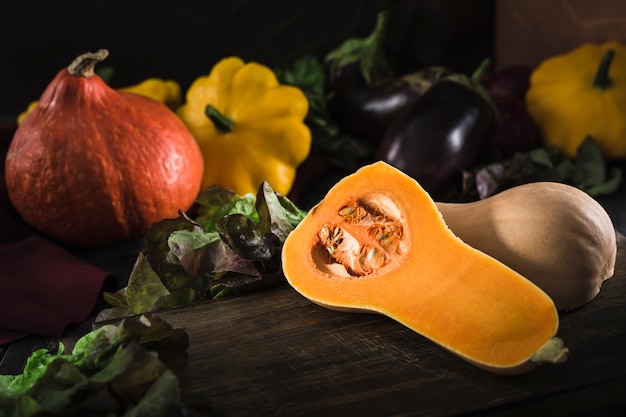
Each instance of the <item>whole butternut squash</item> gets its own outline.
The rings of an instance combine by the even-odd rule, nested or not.
[[[616,233],[609,215],[600,204],[586,193],[572,186],[553,182],[538,182],[517,186],[485,199],[464,204],[436,203],[445,221],[454,234],[473,247],[499,260],[539,286],[552,298],[559,310],[567,310],[582,306],[593,299],[600,290],[602,283],[613,275],[617,252]]]
[[[338,182],[287,237],[282,250],[283,271],[290,285],[306,298],[322,306],[343,311],[379,313],[391,318],[474,364],[497,373],[513,374],[530,370],[535,363],[544,361],[557,362],[564,360],[567,350],[556,336],[559,319],[554,303],[540,288],[504,264],[465,243],[450,231],[432,199],[415,180],[384,162],[377,162],[362,168]]]

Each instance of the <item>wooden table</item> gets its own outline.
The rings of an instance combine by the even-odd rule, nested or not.
[[[626,408],[626,256],[622,249],[616,275],[606,283],[599,296],[585,307],[561,315],[560,335],[571,350],[568,362],[556,365],[543,365],[524,375],[511,377],[494,375],[473,366],[388,318],[373,314],[354,314],[331,311],[310,303],[288,286],[231,300],[205,303],[164,313],[160,316],[176,327],[185,327],[190,335],[189,364],[180,376],[185,399],[190,403],[207,404],[216,415],[259,416],[297,415],[344,416],[386,415],[445,416],[455,415],[500,416],[516,415],[593,416],[622,415]],[[626,239],[622,238],[620,244],[623,250]]]
[[[619,261],[615,276],[605,283],[598,297],[582,308],[561,314],[560,336],[571,350],[568,362],[557,365],[544,365],[524,375],[509,377],[495,375],[477,368],[388,318],[373,314],[338,313],[312,304],[287,286],[235,298],[199,304],[159,314],[174,326],[186,328],[190,336],[189,363],[180,376],[185,403],[210,415],[247,416],[345,416],[364,415],[387,416],[585,416],[614,417],[626,415],[626,260],[624,238],[620,237]],[[56,349],[58,340],[34,335],[0,348],[0,374],[20,372],[26,357],[37,347]],[[102,254],[84,253],[80,255],[96,263],[108,264],[120,274],[130,270],[138,247],[133,243]],[[619,194],[601,199],[621,235],[625,233],[626,200],[623,189]],[[68,345],[93,327],[93,318],[69,330],[62,340]]]
[[[314,306],[286,286],[269,291],[162,313],[174,325],[187,328],[191,338],[190,363],[180,376],[185,402],[208,411],[208,415],[407,416],[583,416],[614,417],[626,415],[626,294],[623,257],[619,270],[593,302],[577,311],[562,314],[560,334],[572,352],[567,363],[543,367],[517,377],[497,376],[478,369],[387,318],[371,314],[338,313]],[[4,83],[0,109],[13,117],[41,93],[54,74],[75,56],[105,42],[112,52],[109,64],[116,69],[115,83],[120,86],[138,82],[151,67],[157,76],[179,80],[184,86],[207,71],[206,64],[218,60],[226,50],[271,65],[283,64],[305,52],[326,53],[348,36],[368,35],[378,11],[393,5],[398,19],[394,53],[399,54],[398,63],[427,65],[450,64],[459,69],[471,70],[492,50],[489,1],[443,3],[383,0],[375,2],[331,1],[278,2],[220,1],[203,4],[173,6],[166,10],[112,1],[106,9],[98,3],[62,8],[33,8],[26,3],[6,2],[5,20],[0,30],[9,40],[4,56],[8,64],[0,67]],[[33,334],[7,346],[0,346],[0,374],[20,373],[29,354],[41,347],[55,350],[60,340]],[[75,251],[79,256],[116,274],[122,281],[128,277],[140,246],[138,241],[103,251]],[[616,195],[599,199],[611,216],[618,231],[626,235],[626,186]],[[90,319],[69,329],[61,340],[68,346],[92,328],[96,313],[106,305],[100,301]],[[443,12],[444,23],[459,16],[446,9],[476,12],[472,33],[469,12],[460,15],[460,24],[447,25],[425,13],[428,8]],[[145,40],[147,48],[138,53],[136,43],[127,39]],[[172,17],[188,23],[182,32]],[[429,27],[404,38],[405,31]],[[226,42],[216,49],[213,40],[219,38]],[[35,45],[33,33],[44,33]]]

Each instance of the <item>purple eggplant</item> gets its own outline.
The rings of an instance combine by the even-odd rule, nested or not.
[[[324,90],[328,112],[339,128],[345,133],[359,138],[372,140],[384,132],[383,126],[389,122],[374,120],[370,117],[372,113],[382,114],[381,119],[392,118],[393,108],[404,105],[408,97],[396,94],[404,90],[400,84],[398,87],[390,85],[390,80],[394,80],[394,73],[385,49],[385,37],[388,25],[389,11],[385,10],[378,14],[375,27],[366,38],[349,38],[326,55],[324,67]],[[381,90],[374,102],[370,97],[370,87]],[[389,100],[384,98],[393,96],[396,98]]]
[[[448,70],[442,67],[432,67],[400,77],[396,76],[385,48],[385,40],[390,12],[384,11],[378,14],[375,28],[367,38],[350,38],[326,55],[324,70],[325,75],[324,90],[327,108],[330,115],[339,128],[345,133],[364,140],[371,144],[379,143],[384,133],[395,118],[406,106],[411,101],[420,95],[437,80],[449,74]]]
[[[516,65],[501,69],[485,76],[482,82],[486,89],[492,97],[512,97],[524,102],[526,93],[529,87],[532,70],[530,67],[522,65]]]
[[[530,86],[531,68],[523,65],[516,65],[507,67],[492,73],[482,79],[482,84],[491,97],[497,112],[497,119],[487,136],[484,153],[500,158],[510,158],[517,152],[526,152],[541,146],[540,131],[525,106],[525,95]]]
[[[420,96],[435,82],[452,73],[444,67],[433,67],[397,78],[370,84],[366,83],[362,76],[357,64],[353,63],[327,71],[325,89],[327,96],[327,106],[330,114],[342,131],[373,143],[379,143],[389,126],[411,101]]]
[[[516,98],[511,96],[496,96],[493,97],[493,102],[498,114],[497,120],[490,129],[485,140],[485,153],[495,153],[497,157],[507,159],[512,157],[516,153],[520,153],[527,152],[537,147],[541,146],[541,137],[538,127],[523,102]]]
[[[413,101],[395,120],[389,128],[376,152],[376,158],[385,161],[401,170],[418,181],[425,190],[436,195],[452,184],[458,174],[472,166],[480,151],[484,140],[494,120],[494,108],[487,95],[468,84],[453,80],[446,79],[436,83],[421,96]]]

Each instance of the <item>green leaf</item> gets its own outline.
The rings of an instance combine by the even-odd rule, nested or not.
[[[186,289],[193,289],[195,293],[206,289],[207,281],[207,276],[203,273],[206,268],[205,254],[209,252],[205,248],[213,244],[221,241],[220,235],[216,232],[204,232],[200,230],[192,231],[183,230],[173,232],[168,239],[168,244],[171,254],[175,256],[180,268],[173,265],[168,274],[163,274],[160,276],[170,291],[178,291]],[[166,305],[164,302],[160,305]]]
[[[179,259],[189,252],[219,240],[221,236],[216,232],[208,232],[184,230],[178,230],[180,231],[175,231],[167,238],[168,246],[173,254]]]
[[[319,60],[313,55],[304,55],[285,66],[274,68],[274,72],[281,84],[287,84],[297,86],[303,90],[311,92],[319,96],[324,96],[324,71],[323,66]]]
[[[38,379],[42,377],[51,362],[62,355],[63,351],[63,344],[60,344],[58,354],[51,354],[45,349],[39,349],[33,352],[28,358],[23,370],[22,374],[16,376],[10,375],[2,375],[0,386],[4,387],[0,392],[3,397],[13,397],[27,392]]]
[[[162,268],[166,268],[170,263],[167,259],[169,252],[168,238],[173,232],[183,230],[195,230],[197,226],[186,217],[182,215],[174,219],[165,219],[155,223],[151,226],[146,235],[146,247],[145,256],[149,261],[151,266],[157,274],[160,274]]]
[[[550,153],[546,149],[542,148],[538,148],[528,152],[527,156],[532,163],[537,165],[542,166],[549,168],[553,168],[554,166],[553,162],[553,158]],[[518,154],[514,156],[518,158],[524,154]]]
[[[309,104],[309,110],[305,118],[305,122],[312,134],[312,150],[318,153],[329,163],[343,170],[352,171],[360,166],[374,154],[374,146],[369,142],[342,132],[329,113],[327,106],[324,88],[325,76],[323,65],[319,60],[312,56],[305,56],[294,61],[286,66],[274,68],[274,72],[281,83],[296,86],[305,94]]]
[[[157,311],[239,292],[277,285],[285,280],[282,276],[280,254],[284,240],[308,212],[300,209],[286,197],[274,192],[268,183],[264,182],[259,187],[256,195],[250,194],[240,196],[220,186],[207,187],[199,196],[189,215],[182,212],[178,219],[168,219],[153,224],[146,236],[146,247],[139,254],[126,288],[112,294],[107,294],[105,298],[113,307],[100,312],[98,318],[118,317],[126,311],[138,314],[150,311]]]
[[[308,212],[299,208],[290,200],[284,196],[280,194],[276,194],[279,202],[283,209],[285,215],[288,220],[294,228],[304,219]]]
[[[622,173],[621,169],[617,168],[612,168],[609,172],[610,174],[605,182],[598,184],[588,184],[584,186],[578,187],[585,191],[592,196],[609,195],[615,193],[618,189],[622,182]]]
[[[188,266],[185,262],[188,256],[178,259],[173,256],[167,258],[172,262],[162,265],[158,274],[164,286],[171,292],[176,292],[188,288],[200,291],[206,286],[207,277],[200,276],[200,274],[193,274],[188,270]]]
[[[107,303],[116,307],[127,308],[128,306],[126,299],[126,287],[123,288],[113,293],[109,292],[103,292],[104,299]]]
[[[155,303],[152,308],[153,311],[159,311],[169,309],[175,307],[188,305],[193,303],[201,299],[201,298],[195,290],[191,288],[182,288],[178,290],[166,295],[159,298]]]
[[[592,186],[600,184],[604,182],[606,178],[606,169],[604,160],[600,150],[591,137],[587,137],[581,144],[577,151],[575,169],[572,179],[575,184],[588,184]]]
[[[259,214],[259,221],[260,229],[264,232],[270,232],[282,242],[286,239],[287,235],[291,232],[299,221],[293,215],[303,214],[295,212],[289,214],[285,208],[285,199],[279,199],[277,194],[273,190],[268,182],[263,182],[259,188],[256,200],[256,209]],[[289,208],[291,210],[296,206],[292,204]]]
[[[526,183],[538,181],[546,181],[561,182],[577,187],[592,196],[606,195],[616,192],[622,180],[622,174],[620,169],[616,167],[609,169],[597,144],[592,137],[588,137],[580,146],[575,159],[571,159],[554,149],[537,148],[525,153],[518,153],[510,159],[496,162],[478,167],[469,172],[464,173],[463,196],[470,199],[476,196],[482,199],[508,188]]]
[[[275,253],[275,242],[269,230],[269,223],[266,228],[253,222],[249,219],[242,215],[233,214],[220,219],[216,224],[217,229],[228,246],[241,257],[253,261],[262,261],[270,259]]]
[[[235,251],[224,241],[213,243],[210,247],[207,247],[210,263],[207,263],[207,269],[213,274],[215,279],[219,279],[228,272],[232,272],[252,276],[262,276],[251,255],[250,257],[242,257],[239,253]]]
[[[168,370],[161,373],[157,380],[151,385],[149,389],[144,395],[142,400],[124,414],[124,417],[163,417],[168,415],[171,408],[177,406],[180,400],[180,391],[178,377],[172,372]]]
[[[40,408],[51,414],[63,414],[63,410],[75,408],[84,398],[84,393],[94,390],[98,390],[100,386],[91,383],[88,375],[82,372],[81,369],[65,357],[58,357],[53,360],[46,369],[44,373],[37,379],[27,394],[35,400]]]
[[[76,343],[72,351],[73,362],[85,369],[96,369],[114,353],[114,351],[122,341],[118,339],[118,327],[111,325],[105,325],[95,330],[80,338]]]
[[[152,268],[143,253],[139,253],[137,260],[129,278],[128,284],[126,288],[126,297],[128,305],[135,314],[151,311],[152,307],[159,298],[168,294],[169,292],[157,274]]]
[[[167,369],[164,364],[157,360],[157,356],[152,352],[146,350],[136,341],[131,341],[128,345],[124,346],[115,353],[102,369],[98,370],[91,378],[92,381],[98,383],[110,383],[113,391],[124,400],[135,402],[139,400],[145,392],[140,392],[141,389],[145,389],[145,385],[146,381],[152,381],[155,375],[159,375]],[[121,374],[125,377],[120,378]]]
[[[229,214],[235,213],[244,215],[254,221],[258,220],[255,208],[255,198],[253,194],[248,194],[241,196],[219,185],[215,185],[207,188],[200,194],[196,201],[198,205],[198,215],[195,221],[203,227],[206,232],[216,232],[215,223],[221,218]]]
[[[42,349],[31,354],[21,375],[0,375],[0,415],[5,416],[85,416],[83,415],[109,417],[125,415],[165,416],[172,408],[180,407],[180,393],[178,379],[174,373],[185,365],[188,345],[188,335],[181,329],[174,329],[164,321],[151,314],[123,320],[118,326],[106,325],[87,334],[78,340],[71,354],[65,354],[62,344],[56,354]]]

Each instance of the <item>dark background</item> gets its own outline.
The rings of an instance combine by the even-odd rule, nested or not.
[[[61,2],[4,2],[0,8],[0,37],[3,47],[0,69],[0,114],[5,119],[13,118],[32,101],[37,99],[55,75],[81,53],[106,48],[111,53],[103,64],[116,70],[110,84],[119,87],[133,84],[149,77],[176,79],[185,88],[194,79],[209,72],[214,63],[225,56],[238,55],[247,61],[255,60],[269,66],[282,65],[304,54],[314,54],[321,57],[349,37],[366,36],[373,28],[377,13],[384,9],[391,9],[392,31],[389,36],[389,49],[401,71],[407,71],[428,65],[447,65],[469,73],[484,58],[492,53],[493,23],[493,0],[283,0],[135,1],[105,0],[80,1],[69,0]]]

